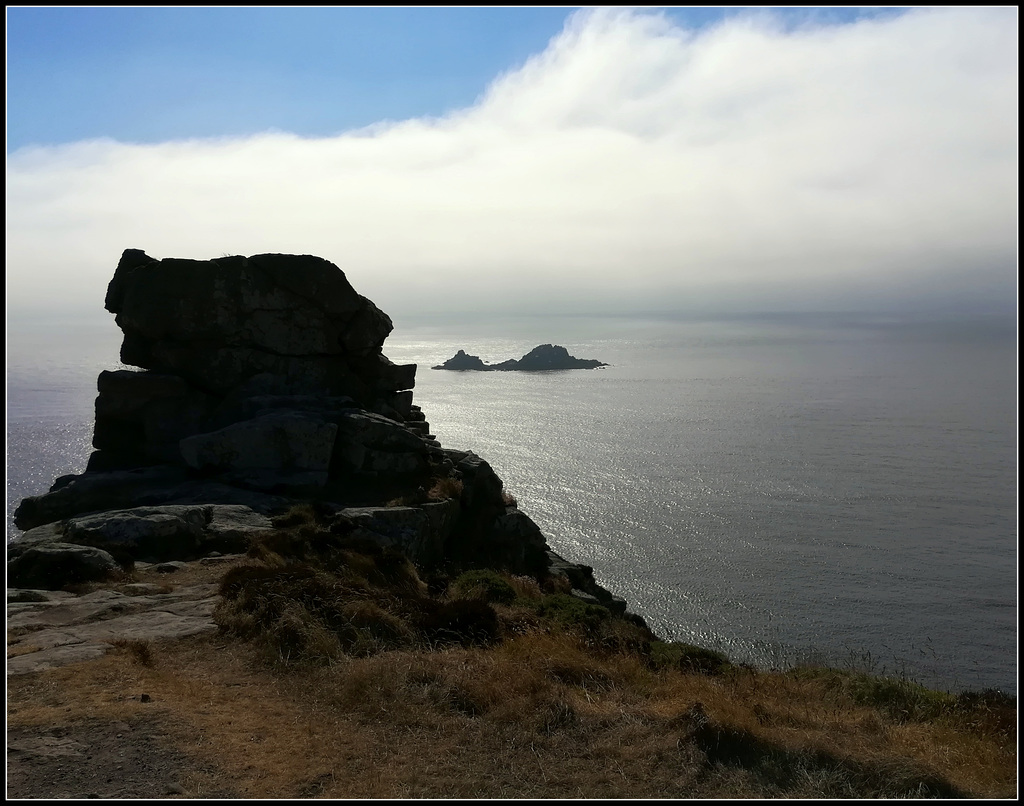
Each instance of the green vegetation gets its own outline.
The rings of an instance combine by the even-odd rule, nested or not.
[[[461,598],[480,598],[487,602],[494,603],[510,604],[516,600],[517,593],[510,583],[501,575],[493,570],[485,569],[479,569],[463,573],[450,584],[449,589],[449,595]]]
[[[986,724],[992,729],[1009,733],[1016,730],[1016,697],[994,690],[953,694],[932,690],[904,677],[873,675],[865,672],[815,667],[801,667],[790,672],[793,677],[820,681],[835,695],[847,698],[856,704],[869,706],[883,712],[896,723],[929,722],[963,723],[964,719]]]
[[[723,653],[713,650],[678,642],[652,641],[650,652],[650,662],[653,668],[675,668],[683,671],[711,675],[723,674],[736,668]]]

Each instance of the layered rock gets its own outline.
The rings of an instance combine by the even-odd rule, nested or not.
[[[409,416],[416,365],[395,366],[380,350],[393,325],[388,316],[354,290],[339,267],[319,257],[271,254],[201,261],[173,259],[155,260],[139,250],[125,250],[107,290],[105,304],[124,333],[120,360],[146,371],[103,372],[99,377],[92,469],[109,470],[167,463],[209,470],[263,489],[279,485],[322,487],[332,474],[333,439],[345,414],[365,410],[402,423]],[[403,463],[411,472],[426,468],[427,445],[414,444]],[[375,470],[359,466],[351,471]]]
[[[194,559],[210,552],[239,552],[273,528],[271,518],[297,503],[313,501],[332,532],[398,549],[419,565],[486,565],[538,576],[567,576],[579,595],[611,597],[579,567],[554,556],[538,526],[504,496],[502,482],[485,460],[469,452],[443,450],[413,399],[416,365],[394,365],[381,351],[392,326],[390,318],[352,288],[340,267],[318,257],[274,254],[203,261],[154,258],[131,248],[124,252],[108,288],[105,302],[124,334],[120,360],[139,369],[100,373],[92,454],[86,473],[58,478],[47,494],[23,500],[15,513],[15,524],[27,533],[8,550],[8,582],[15,587],[50,588],[97,579],[134,563]],[[522,369],[545,369],[570,357],[564,349],[545,344],[519,361]]]
[[[570,355],[565,347],[549,344],[543,344],[535,348],[518,360],[511,359],[495,364],[487,364],[477,356],[470,355],[460,349],[457,354],[440,365],[434,366],[433,369],[465,371],[535,371],[585,369],[592,369],[609,365],[596,359],[580,359]]]
[[[256,377],[267,374],[287,394],[348,395],[364,406],[373,406],[380,394],[412,387],[412,374],[393,373],[380,348],[393,327],[390,318],[352,288],[343,272],[333,264],[318,257],[275,254],[227,257],[206,261],[172,259],[154,260],[140,250],[125,250],[104,299],[125,335],[121,351],[122,362],[153,371],[179,375],[195,390],[222,397],[246,388]]]

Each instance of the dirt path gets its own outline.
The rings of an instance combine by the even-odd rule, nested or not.
[[[193,759],[173,749],[158,723],[147,719],[128,722],[88,719],[41,729],[35,726],[9,727],[7,735],[7,795],[8,799],[37,798],[76,799],[80,798],[149,799],[188,797],[187,782],[199,773],[215,775],[213,767],[204,768]],[[232,793],[208,793],[207,797],[232,797]]]

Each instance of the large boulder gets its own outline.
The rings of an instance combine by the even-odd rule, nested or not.
[[[492,516],[504,511],[505,504],[502,497],[503,483],[487,461],[470,451],[445,450],[444,454],[452,463],[463,484],[462,502],[468,510],[489,510]]]
[[[266,414],[228,426],[215,432],[200,434],[183,439],[180,444],[181,455],[189,466],[200,470],[210,469],[257,488],[268,489],[283,485],[321,487],[326,485],[338,426],[306,412],[281,411]]]
[[[408,374],[384,377],[378,357],[383,343],[393,326],[389,317],[352,288],[343,271],[331,262],[314,256],[275,254],[227,257],[206,261],[175,259],[154,260],[139,250],[126,250],[109,285],[105,303],[124,332],[121,356],[123,363],[183,377],[193,389],[221,396],[262,372],[286,379],[293,393],[349,394],[367,404],[377,386],[391,386],[390,392],[412,387],[393,385],[412,382]]]
[[[87,514],[127,509],[137,506],[154,506],[168,504],[220,504],[242,506],[264,515],[285,509],[291,502],[287,497],[238,487],[214,480],[190,478],[183,467],[154,466],[132,470],[103,472],[88,472],[59,478],[48,493],[23,499],[15,511],[14,524],[23,531]]]
[[[99,394],[96,401],[93,447],[131,461],[163,462],[177,460],[179,440],[203,430],[203,423],[211,408],[211,397],[190,387],[181,376],[168,374],[119,370],[100,372],[97,383]]]
[[[153,562],[196,557],[206,521],[206,514],[201,507],[179,507],[143,508],[107,512],[68,520],[64,528],[64,538],[66,542],[99,548],[124,561],[138,559]]]
[[[109,553],[98,548],[60,542],[49,542],[30,546],[13,557],[9,558],[7,564],[7,587],[52,590],[58,590],[68,585],[105,580],[118,573],[122,568]]]
[[[31,528],[20,539],[8,545],[8,561],[17,560],[28,552],[56,545],[87,547],[100,550],[125,566],[137,561],[156,562],[193,559],[213,552],[241,552],[249,547],[251,539],[273,530],[273,524],[269,518],[243,505],[215,504],[174,504],[159,506],[142,506],[77,516]]]
[[[159,498],[161,491],[170,497],[187,478],[183,469],[163,466],[132,470],[95,472],[60,477],[54,483],[47,494],[24,498],[15,510],[14,521],[18,528],[25,531],[77,515],[128,507],[135,504],[152,502],[154,493]]]
[[[251,539],[274,529],[273,525],[269,518],[247,506],[238,504],[222,504],[207,507],[207,520],[201,540],[201,552],[205,554],[211,552],[230,553],[244,551],[249,547]]]
[[[163,342],[181,343],[200,342],[245,346],[280,355],[342,354],[341,341],[349,322],[365,304],[338,267],[317,257],[273,255],[245,258],[240,256],[205,261],[177,259],[155,260],[126,269],[122,260],[110,285],[117,290],[107,294],[107,309],[116,314],[119,327],[139,340],[139,355]]]
[[[505,513],[496,518],[490,530],[479,546],[479,553],[487,564],[514,569],[533,575],[543,573],[548,564],[546,539],[538,525],[528,516],[517,508],[508,507]]]
[[[450,535],[458,505],[456,501],[440,501],[416,507],[360,507],[343,509],[338,514],[338,520],[345,522],[353,529],[347,533],[352,537],[367,539],[379,545],[400,550],[415,563],[424,566],[434,565],[444,557],[446,543]]]
[[[396,475],[405,476],[425,473],[428,467],[428,446],[415,432],[391,419],[369,412],[348,411],[338,418],[338,434],[333,461],[333,466],[338,473],[365,473],[377,475]]]

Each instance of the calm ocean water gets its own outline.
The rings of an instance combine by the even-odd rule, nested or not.
[[[397,363],[419,363],[416,398],[444,447],[473,450],[488,460],[561,555],[593,566],[597,577],[664,636],[722,649],[735,659],[772,667],[808,660],[869,667],[948,689],[994,687],[1017,692],[1017,425],[1016,333],[1014,322],[965,319],[940,321],[802,317],[708,322],[623,319],[526,319],[409,327],[398,321],[384,352]],[[88,457],[96,374],[117,365],[119,334],[113,324],[84,323],[11,327],[8,358],[8,517],[22,496],[44,492],[57,474],[81,471]],[[456,373],[429,370],[462,348],[491,362],[519,356],[545,341],[563,344],[577,357],[601,359],[613,365],[602,370],[540,373]]]

